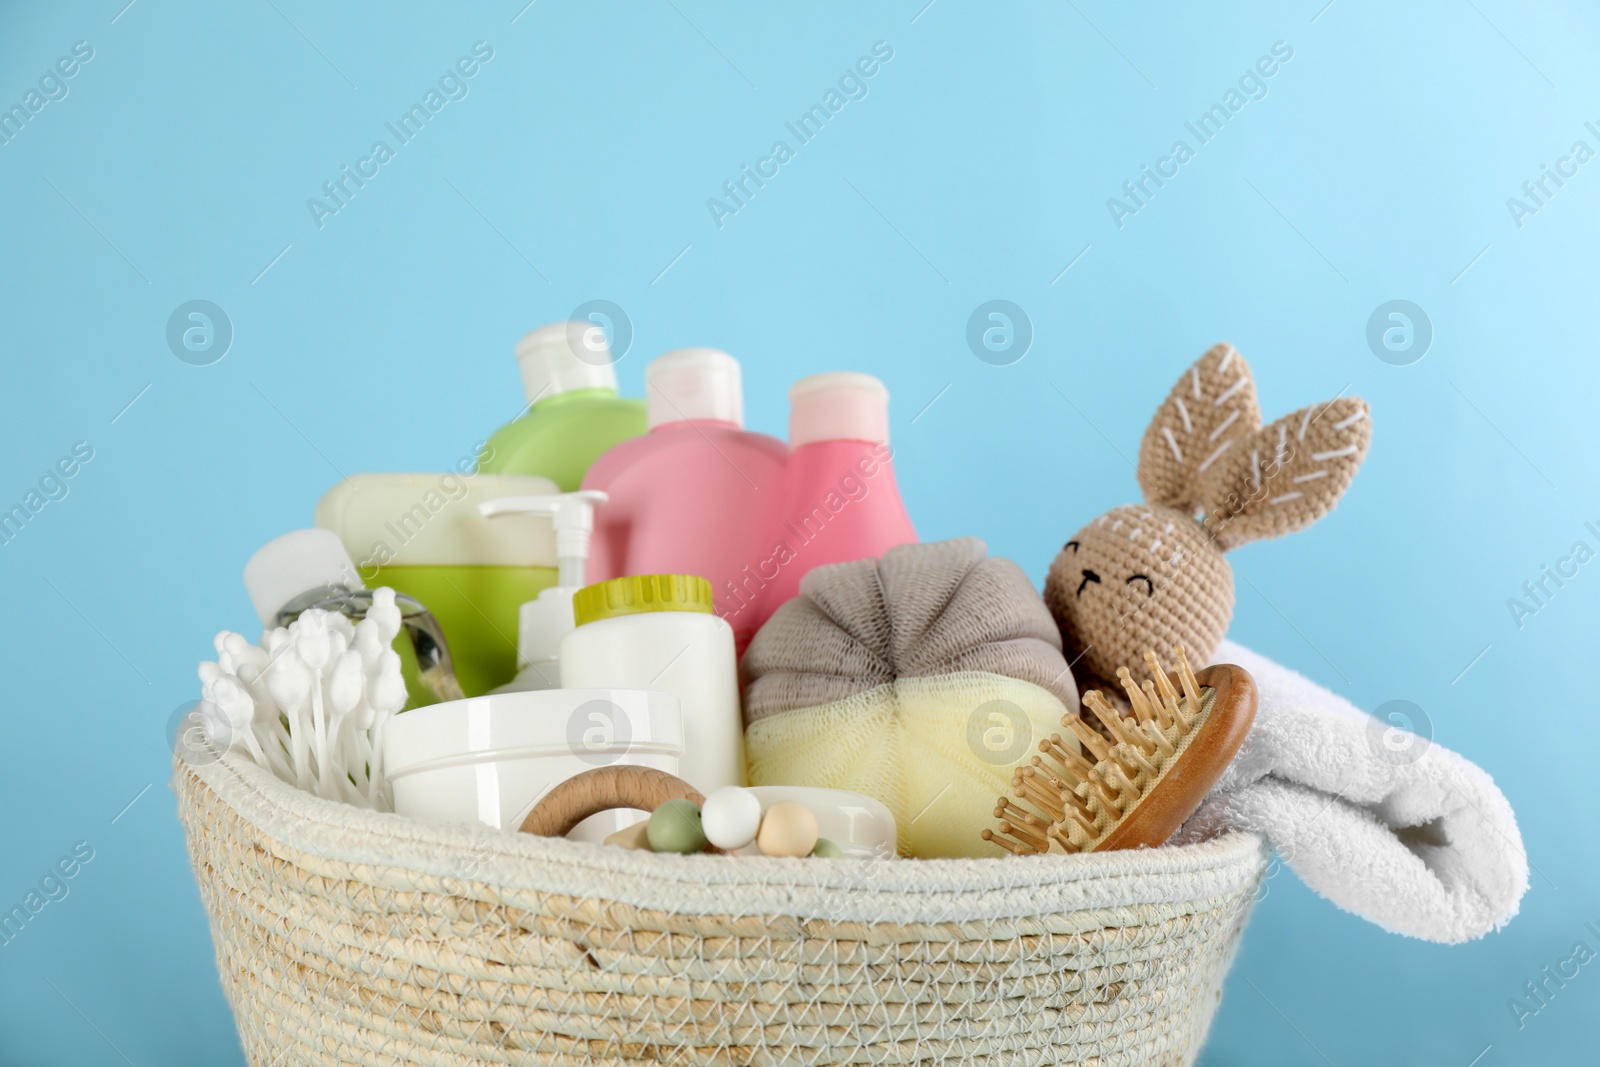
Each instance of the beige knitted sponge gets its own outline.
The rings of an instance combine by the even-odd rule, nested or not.
[[[1232,572],[1222,552],[1246,543],[1299,530],[1331,511],[1364,460],[1371,436],[1366,402],[1352,396],[1306,407],[1263,428],[1250,369],[1230,344],[1218,344],[1191,366],[1175,385],[1144,434],[1137,473],[1147,504],[1118,507],[1085,526],[1059,553],[1047,577],[1044,599],[1060,628],[1068,659],[1086,686],[1108,687],[1118,666],[1139,664],[1145,649],[1164,651],[1182,643],[1196,663],[1208,662],[1227,629],[1234,602]]]
[[[1077,690],[1061,650],[1058,629],[1025,574],[1012,561],[987,557],[982,541],[968,538],[892,548],[884,557],[820,567],[803,578],[800,595],[782,606],[757,634],[744,656],[746,746],[751,784],[810,785],[851,790],[878,798],[897,816],[901,853],[923,857],[1004,854],[978,835],[991,821],[994,794],[1008,790],[1012,769],[1036,753],[1039,740],[1059,731],[1061,717],[1077,707]]]

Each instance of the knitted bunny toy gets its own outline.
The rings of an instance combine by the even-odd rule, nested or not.
[[[1323,405],[1310,405],[1263,428],[1250,369],[1229,343],[1214,346],[1183,374],[1157,412],[1142,441],[1137,476],[1147,503],[1118,507],[1089,523],[1066,544],[1049,571],[1043,596],[1061,631],[1068,660],[1085,690],[1097,684],[1113,693],[1117,667],[1140,665],[1145,648],[1165,654],[1181,642],[1195,663],[1209,663],[1230,622],[1234,600],[1232,571],[1223,553],[1242,544],[1299,530],[1331,511],[1363,462],[1371,436],[1367,404],[1356,397],[1341,397]]]

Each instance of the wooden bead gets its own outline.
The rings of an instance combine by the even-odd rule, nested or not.
[[[819,839],[819,828],[814,814],[806,807],[798,802],[785,800],[772,804],[764,814],[756,839],[758,849],[763,855],[773,857],[803,857],[810,854]]]
[[[707,796],[701,810],[702,824],[707,837],[714,846],[731,851],[748,846],[756,837],[762,817],[761,803],[756,794],[745,788],[734,786],[726,786],[715,790]]]
[[[647,838],[652,851],[690,854],[702,851],[708,843],[702,828],[700,808],[692,802],[684,799],[670,799],[655,809],[647,823]]]

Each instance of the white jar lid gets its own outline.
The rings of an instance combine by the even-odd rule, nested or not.
[[[323,529],[303,529],[283,534],[259,548],[246,563],[243,573],[244,584],[263,627],[272,626],[280,610],[297,597],[323,587],[342,587],[351,591],[363,588],[356,566],[335,534]]]
[[[679,698],[655,690],[592,688],[496,693],[412,709],[390,719],[385,729],[383,750],[386,772],[390,778],[452,763],[491,761],[541,755],[573,755],[599,766],[621,761],[630,750],[681,755],[685,747]]]

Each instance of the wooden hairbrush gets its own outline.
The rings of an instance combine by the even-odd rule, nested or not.
[[[1013,786],[1020,803],[1002,795],[995,809],[998,830],[983,830],[981,837],[1019,855],[1059,852],[1072,853],[1157,846],[1165,842],[1200,804],[1239,749],[1254,720],[1258,699],[1254,680],[1238,665],[1218,664],[1193,673],[1181,645],[1174,648],[1177,669],[1169,675],[1151,650],[1143,654],[1151,677],[1137,684],[1126,666],[1116,671],[1130,706],[1125,714],[1096,689],[1088,691],[1081,702],[1107,730],[1105,737],[1075,715],[1063,716],[1062,723],[1083,748],[1075,753],[1058,733],[1039,743],[1040,754],[1014,772]]]

